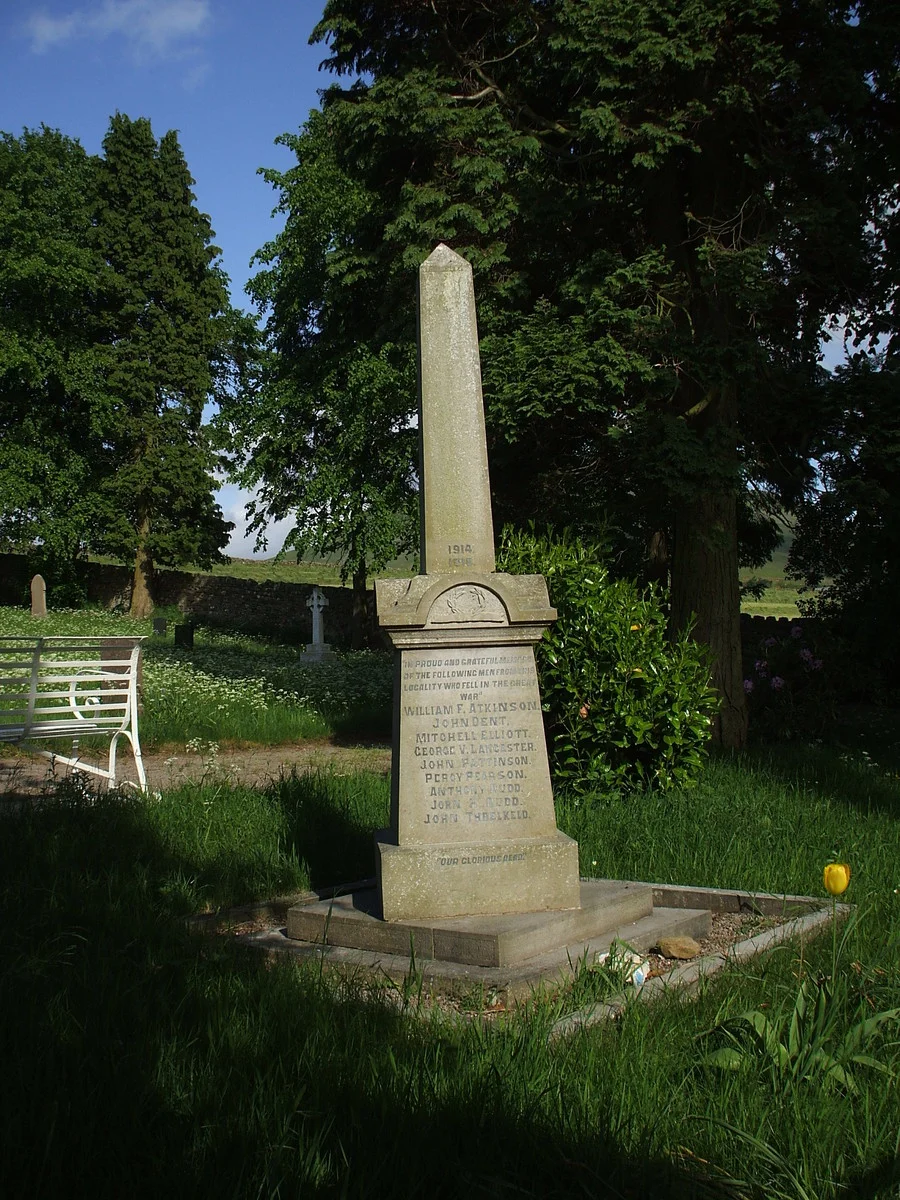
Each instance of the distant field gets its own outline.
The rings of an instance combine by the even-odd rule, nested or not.
[[[260,582],[282,582],[341,586],[340,567],[336,561],[304,561],[299,563],[291,556],[277,561],[273,559],[252,559],[234,558],[227,564],[217,565],[210,569],[182,565],[177,569],[188,573],[209,574],[216,576],[228,576]],[[412,573],[409,559],[401,559],[389,564],[378,576],[404,576]],[[92,561],[116,565],[127,565],[118,560],[100,556],[91,556]]]
[[[799,615],[797,601],[801,596],[802,585],[800,581],[784,578],[791,538],[790,531],[785,531],[785,541],[774,553],[769,562],[762,567],[754,570],[746,569],[741,572],[741,582],[745,583],[752,579],[766,581],[769,585],[762,597],[758,600],[748,596],[743,599],[741,607],[742,611],[753,615],[794,617]]]

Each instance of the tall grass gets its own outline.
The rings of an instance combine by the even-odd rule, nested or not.
[[[779,1018],[794,1004],[800,975],[813,981],[832,970],[830,939],[782,949],[709,985],[696,1002],[629,1006],[616,1024],[588,1029],[561,1043],[547,1040],[560,1003],[547,996],[489,1027],[418,1006],[415,978],[406,989],[259,957],[229,941],[192,936],[181,918],[190,911],[371,873],[371,830],[386,819],[387,785],[380,777],[330,774],[285,779],[267,788],[191,787],[152,800],[117,796],[93,802],[65,791],[41,808],[0,820],[0,1055],[0,1180],[10,1197],[552,1196],[643,1197],[886,1197],[896,1193],[898,1134],[896,1083],[860,1065],[854,1095],[814,1077],[790,1082],[765,1064],[726,1074],[701,1065],[705,1031],[748,1008]],[[840,954],[836,1005],[840,1024],[900,1003],[897,964],[900,953],[900,837],[896,785],[878,760],[796,748],[789,753],[714,762],[700,788],[674,796],[561,805],[561,823],[580,839],[588,873],[819,893],[822,863],[836,851],[854,866],[850,898],[859,913]],[[871,1052],[896,1072],[900,1066],[895,1029],[886,1028]]]

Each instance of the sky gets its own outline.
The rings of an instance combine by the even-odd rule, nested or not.
[[[278,195],[257,173],[260,167],[290,168],[294,155],[273,143],[280,133],[297,130],[334,77],[318,69],[328,50],[323,44],[309,45],[310,34],[321,14],[324,0],[46,0],[0,0],[0,130],[18,135],[26,128],[52,127],[79,141],[89,153],[100,153],[110,117],[116,112],[150,119],[157,137],[175,128],[195,182],[198,208],[209,215],[236,305],[251,307],[243,291],[253,254],[278,232],[282,221],[271,214]],[[243,495],[228,485],[218,495],[226,517],[237,524],[227,553],[243,557],[253,555],[253,538],[244,537]],[[291,522],[270,527],[267,556],[279,550]]]

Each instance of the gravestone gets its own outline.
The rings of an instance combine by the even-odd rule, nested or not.
[[[574,909],[580,902],[577,844],[556,827],[533,646],[557,614],[550,606],[543,577],[496,574],[472,269],[465,260],[441,244],[420,268],[419,299],[422,574],[413,579],[376,581],[377,616],[395,649],[395,704],[391,828],[376,836],[379,880],[384,918],[394,920]]]
[[[152,621],[152,630],[154,637],[166,637],[168,620],[164,618],[154,618]]]
[[[316,584],[306,602],[306,606],[311,609],[312,623],[312,642],[306,645],[305,657],[318,661],[325,659],[332,653],[332,648],[324,641],[323,620],[323,611],[330,603],[321,588]]]
[[[192,624],[177,624],[173,626],[174,642],[174,648],[190,649],[194,649],[194,629]]]
[[[46,591],[46,584],[44,579],[41,574],[36,574],[32,579],[30,584],[31,596],[31,613],[32,617],[47,617]]]

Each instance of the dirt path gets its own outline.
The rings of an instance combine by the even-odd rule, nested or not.
[[[389,773],[391,763],[391,749],[384,745],[338,745],[326,739],[271,747],[251,746],[240,748],[224,747],[215,752],[190,750],[177,746],[143,753],[143,762],[150,790],[163,790],[187,781],[203,779],[259,786],[293,770],[304,772],[328,769],[344,774],[362,770]],[[50,761],[40,756],[17,752],[0,758],[0,797],[38,795],[45,789],[53,771]],[[137,777],[132,756],[127,746],[120,745],[117,772],[120,781],[136,781]],[[88,751],[85,761],[106,766],[106,758]],[[60,765],[56,769],[56,778],[60,778],[68,769]]]

